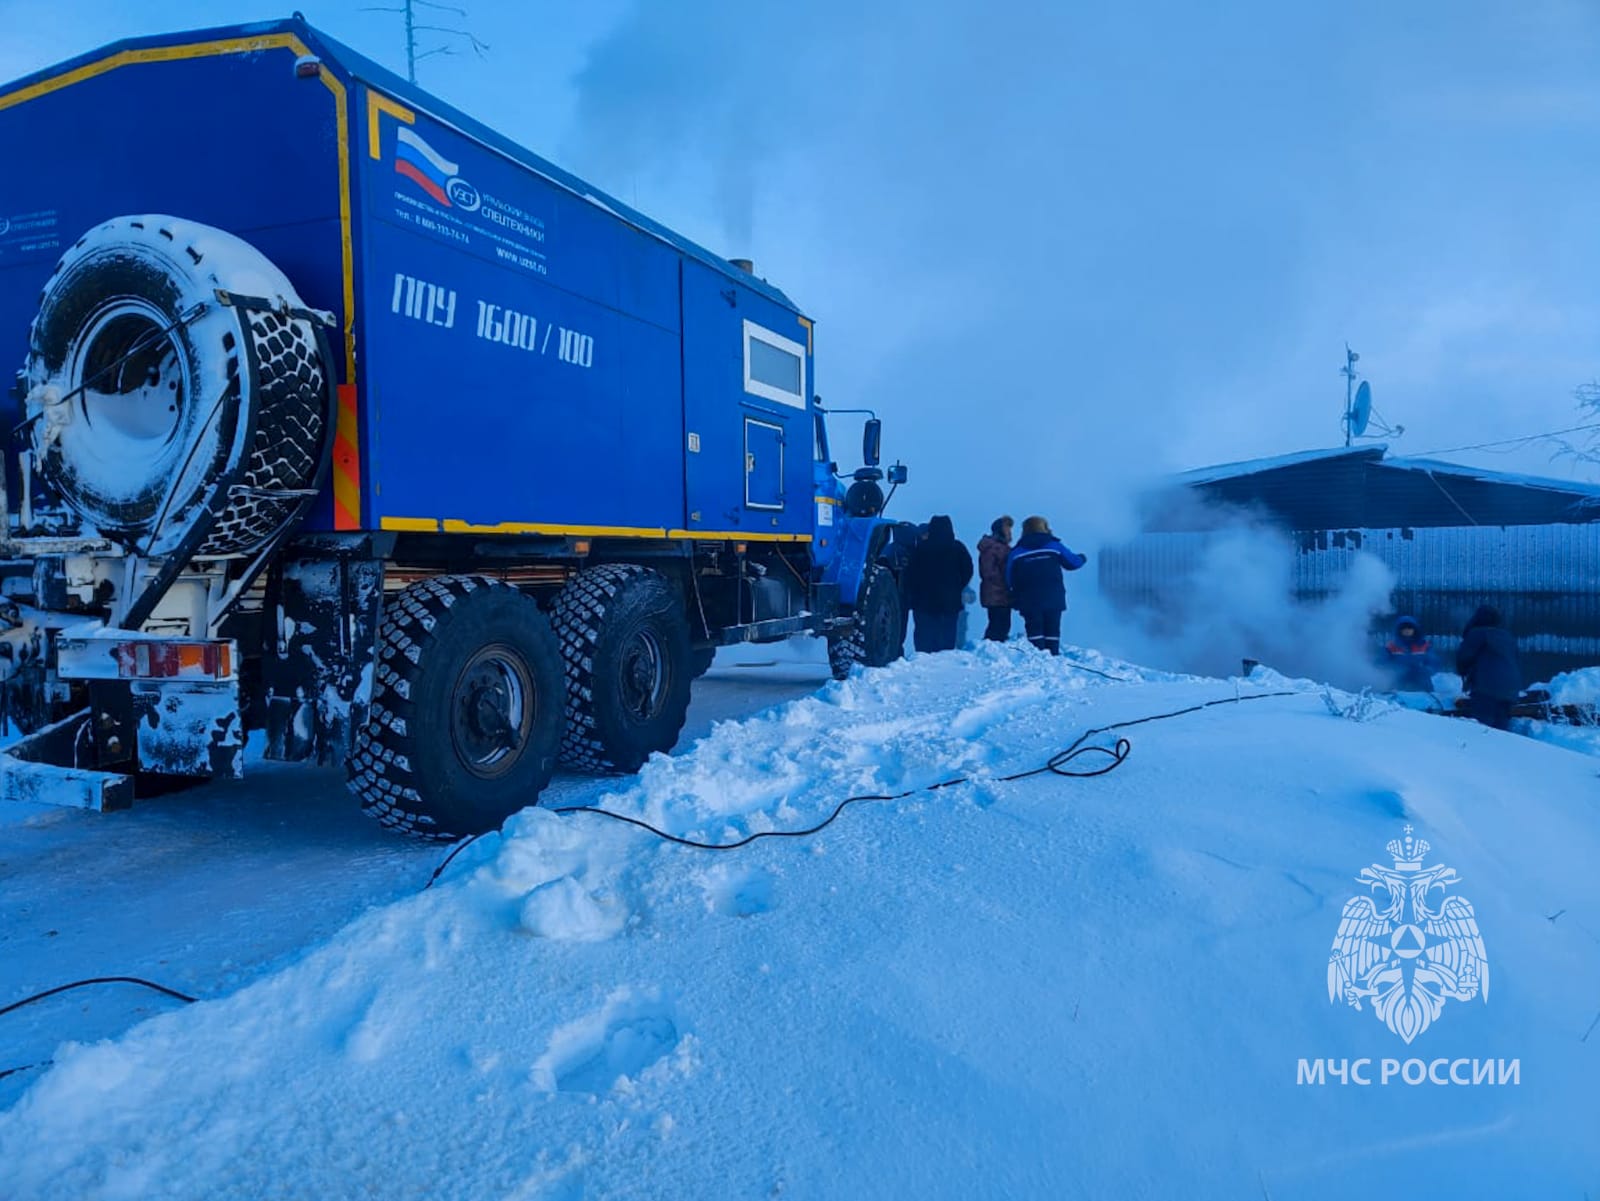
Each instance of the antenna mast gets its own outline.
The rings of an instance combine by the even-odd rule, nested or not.
[[[1373,392],[1370,382],[1362,380],[1357,384],[1359,376],[1355,366],[1361,357],[1346,344],[1346,362],[1339,372],[1346,378],[1346,402],[1342,421],[1345,447],[1350,447],[1355,440],[1370,436],[1369,429],[1382,437],[1397,437],[1403,435],[1405,427],[1398,425],[1391,426],[1379,416],[1373,406]]]
[[[1349,447],[1352,443],[1354,388],[1357,373],[1354,366],[1360,357],[1358,353],[1353,351],[1346,342],[1346,362],[1340,373],[1346,378],[1346,401],[1344,413],[1345,446]]]

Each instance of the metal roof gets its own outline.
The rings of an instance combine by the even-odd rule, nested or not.
[[[1600,483],[1560,479],[1486,469],[1438,460],[1400,456],[1384,458],[1382,466],[1405,470],[1416,470],[1520,487],[1553,491],[1600,500]]]
[[[69,72],[112,55],[182,43],[291,34],[306,44],[319,58],[332,63],[349,76],[396,97],[490,149],[536,173],[557,186],[608,211],[636,229],[671,246],[687,256],[800,315],[801,311],[780,289],[737,268],[726,259],[685,238],[405,80],[374,61],[315,29],[299,16],[286,19],[124,39],[31,74],[2,89],[6,91]]]
[[[1281,526],[1298,531],[1583,523],[1600,520],[1600,484],[1497,471],[1424,458],[1386,457],[1387,446],[1374,445],[1301,452],[1202,468],[1171,477],[1168,488],[1146,504],[1145,529],[1204,529],[1222,519],[1218,508],[1251,510]],[[1192,493],[1203,499],[1201,509],[1175,500]]]
[[[1387,447],[1381,445],[1372,445],[1301,451],[1283,455],[1229,463],[1194,469],[1172,476],[1173,482],[1187,486],[1194,486],[1316,462],[1344,458],[1377,460],[1383,457]]]

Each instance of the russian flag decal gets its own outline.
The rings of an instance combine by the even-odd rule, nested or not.
[[[441,206],[451,207],[452,203],[446,191],[449,181],[458,174],[458,165],[447,160],[411,129],[402,126],[397,129],[397,137],[395,167],[396,172],[412,180]]]

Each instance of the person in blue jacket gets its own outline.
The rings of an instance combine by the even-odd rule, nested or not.
[[[1427,638],[1421,634],[1417,620],[1409,616],[1401,616],[1396,622],[1393,633],[1383,646],[1383,662],[1387,668],[1395,690],[1403,692],[1432,692],[1432,675],[1441,668]]]
[[[1021,537],[1008,555],[1006,566],[1006,583],[1011,595],[1013,607],[1022,615],[1027,636],[1033,646],[1059,656],[1061,616],[1067,606],[1063,572],[1079,570],[1087,561],[1086,556],[1071,551],[1054,536],[1046,519],[1040,516],[1030,516],[1025,520]]]

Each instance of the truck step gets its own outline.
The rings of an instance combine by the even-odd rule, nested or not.
[[[21,739],[0,753],[0,802],[18,801],[103,811],[129,808],[134,794],[132,776],[62,765],[74,761],[78,732],[88,715],[84,710]]]

